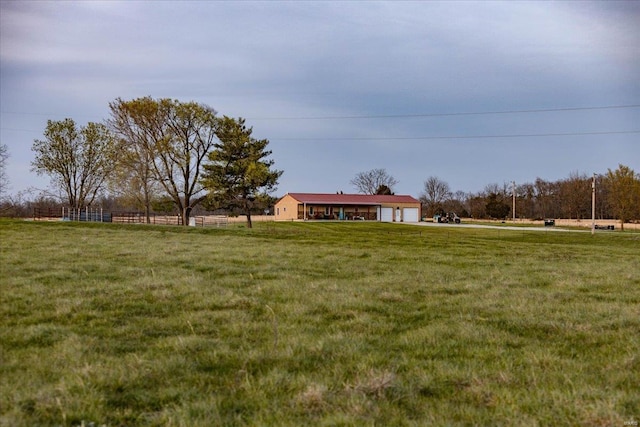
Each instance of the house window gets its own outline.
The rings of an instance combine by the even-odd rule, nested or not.
[[[280,209],[278,206],[276,214],[279,215],[280,213]]]
[[[309,207],[309,215],[314,215],[314,209],[311,205],[311,207]]]
[[[325,206],[325,215],[330,216],[332,213],[332,208],[327,206],[326,208]]]

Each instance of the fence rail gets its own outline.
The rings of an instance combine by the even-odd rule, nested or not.
[[[79,209],[62,207],[49,207],[45,208],[33,208],[33,219],[37,221],[71,221],[94,222],[110,222],[124,224],[147,224],[147,216],[144,212],[136,211],[119,211],[107,212],[100,208],[92,208],[88,207]],[[226,227],[230,224],[242,223],[246,221],[246,216],[208,215],[194,215],[190,217],[189,225],[199,227],[213,227],[217,228]],[[158,225],[182,225],[182,218],[177,214],[150,213],[148,223]],[[256,215],[251,217],[253,222],[266,222],[275,220],[274,215]]]
[[[113,218],[113,222],[117,223],[140,224],[147,224],[147,217],[144,212],[134,211],[118,211],[112,213]],[[182,225],[181,218],[177,215],[171,215],[151,213],[149,216],[149,224],[168,225]]]
[[[71,221],[94,222],[112,222],[112,214],[109,212],[105,212],[100,208],[81,208],[83,209],[62,207],[60,208],[50,208],[34,208],[33,219],[36,220],[56,220]]]
[[[59,220],[63,218],[62,208],[39,208],[37,207],[33,209],[33,220]]]
[[[229,223],[229,217],[224,215],[207,215],[205,216],[197,216],[191,217],[191,226],[208,227],[217,227],[215,228],[227,227]]]

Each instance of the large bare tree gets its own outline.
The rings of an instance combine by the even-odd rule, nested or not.
[[[364,172],[360,172],[349,182],[357,189],[359,193],[372,195],[377,193],[381,190],[385,190],[389,192],[393,192],[393,188],[398,182],[394,177],[387,173],[386,169],[374,169]]]
[[[86,126],[78,128],[72,119],[68,118],[60,121],[48,121],[43,140],[35,140],[32,149],[35,153],[35,158],[32,163],[32,167],[39,175],[46,174],[52,178],[52,182],[66,197],[69,206],[77,209],[89,206],[94,200],[96,196],[104,187],[105,182],[108,176],[112,171],[118,151],[116,140],[105,125],[89,122]]]
[[[427,216],[432,216],[439,210],[443,208],[443,204],[451,197],[452,193],[448,183],[434,176],[430,176],[424,183],[424,189],[420,196],[420,200],[427,210]]]
[[[552,182],[544,180],[540,178],[536,178],[534,185],[536,208],[536,216],[542,218],[558,218],[560,215],[559,186],[558,182]]]
[[[561,181],[559,187],[559,192],[563,209],[563,216],[572,219],[572,218],[579,219],[590,217],[591,207],[591,180],[586,174],[582,174],[578,172],[572,172],[567,179]]]

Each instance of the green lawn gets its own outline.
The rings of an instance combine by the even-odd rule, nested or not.
[[[2,221],[0,225],[0,426],[156,425],[160,426],[261,425],[387,425],[620,426],[640,419],[640,234],[616,232],[596,234],[422,227],[375,223],[256,223],[255,228],[203,229],[168,227]]]

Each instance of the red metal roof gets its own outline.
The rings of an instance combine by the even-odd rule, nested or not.
[[[331,204],[354,205],[372,205],[402,203],[420,203],[420,201],[409,195],[375,195],[353,194],[339,194],[305,193],[289,193],[287,194],[301,203],[314,204]]]

